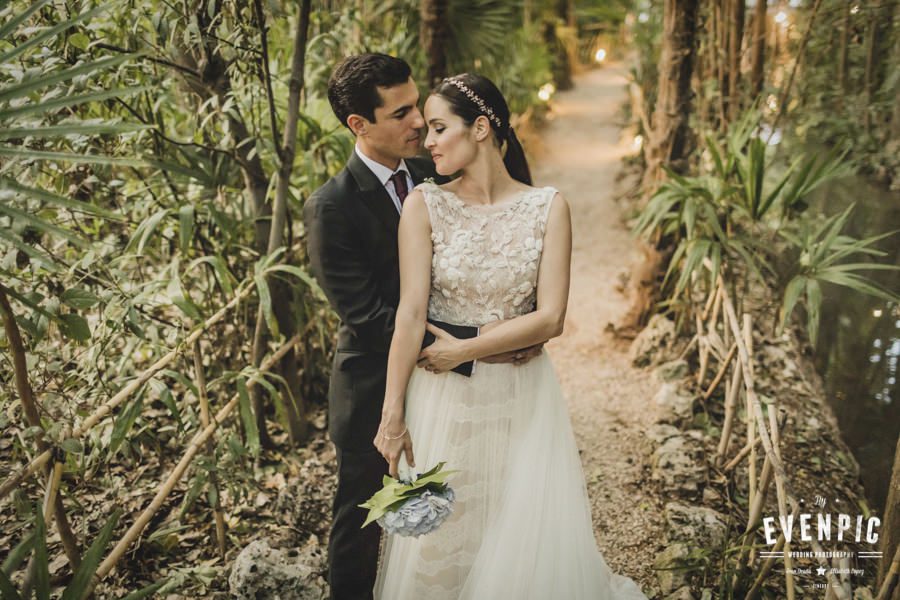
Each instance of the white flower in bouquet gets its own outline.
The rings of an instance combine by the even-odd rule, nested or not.
[[[445,481],[448,476],[457,471],[443,471],[443,462],[418,477],[398,480],[388,476],[383,477],[384,487],[359,507],[370,509],[362,528],[375,521],[387,532],[403,536],[417,537],[437,529],[452,512],[452,507],[455,497],[454,491]]]

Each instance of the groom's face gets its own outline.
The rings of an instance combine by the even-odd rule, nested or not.
[[[419,150],[422,130],[426,124],[418,107],[419,93],[414,81],[410,78],[406,83],[390,87],[377,87],[383,104],[374,110],[375,122],[370,121],[360,116],[361,122],[357,135],[360,143],[367,156],[392,168],[402,159],[414,157]]]

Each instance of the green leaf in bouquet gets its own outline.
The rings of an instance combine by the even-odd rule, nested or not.
[[[383,479],[384,487],[373,495],[367,502],[358,506],[369,509],[369,513],[362,527],[364,527],[380,518],[388,512],[397,508],[408,499],[421,493],[428,489],[439,492],[446,484],[446,478],[460,471],[456,470],[441,471],[446,462],[441,462],[428,471],[420,475],[411,483],[403,482],[386,475]]]

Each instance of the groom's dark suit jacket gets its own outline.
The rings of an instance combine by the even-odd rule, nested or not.
[[[386,378],[388,352],[393,332],[395,312],[399,301],[398,228],[399,213],[384,187],[354,151],[345,167],[307,200],[304,209],[308,250],[312,271],[341,320],[329,391],[329,435],[337,446],[346,450],[371,449],[380,422]],[[406,165],[415,184],[436,175],[430,162],[420,159],[406,159]]]

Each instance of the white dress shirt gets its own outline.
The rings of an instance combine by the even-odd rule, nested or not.
[[[410,193],[414,186],[413,181],[404,160],[401,159],[397,169],[393,170],[370,158],[363,153],[358,144],[355,147],[355,152],[364,163],[375,175],[387,191],[399,213],[402,209],[401,203],[393,182],[390,179],[395,172],[400,171],[404,171],[407,181],[407,189]]]

